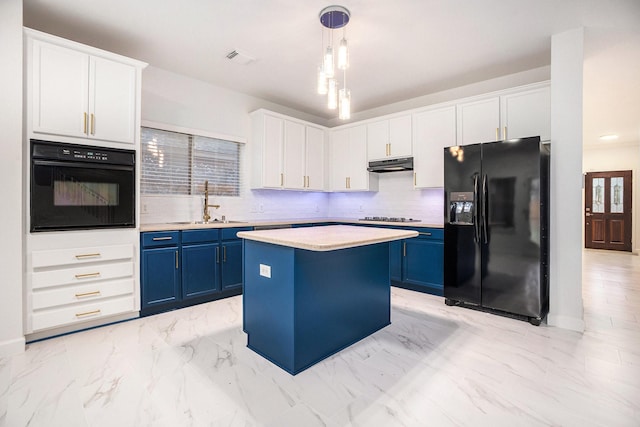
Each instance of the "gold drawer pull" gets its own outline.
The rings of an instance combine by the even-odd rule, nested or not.
[[[81,298],[93,296],[97,296],[101,295],[101,291],[91,291],[93,292],[80,293],[76,293],[75,296],[77,298]]]
[[[77,259],[82,259],[87,258],[98,257],[102,255],[99,253],[88,253],[90,254],[85,254],[75,255],[76,260]]]
[[[98,277],[100,276],[100,272],[96,272],[94,273],[77,274],[74,276],[78,279],[90,278],[94,277]]]
[[[168,236],[166,237],[155,237],[151,239],[154,241],[159,241],[172,240],[172,236]]]
[[[78,318],[90,316],[95,315],[97,315],[101,313],[101,311],[99,308],[98,310],[88,311],[90,312],[77,313],[74,315]]]

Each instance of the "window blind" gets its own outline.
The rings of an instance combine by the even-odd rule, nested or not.
[[[201,194],[204,190],[204,181],[209,180],[209,191],[210,195],[231,196],[239,196],[240,190],[240,144],[234,142],[218,139],[150,128],[141,127],[141,194]]]

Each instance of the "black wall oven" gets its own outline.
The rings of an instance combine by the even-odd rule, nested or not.
[[[35,140],[31,140],[30,226],[30,232],[88,229],[119,228],[135,228],[135,151]]]

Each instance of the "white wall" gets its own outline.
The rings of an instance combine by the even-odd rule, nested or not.
[[[0,211],[0,222],[3,226],[0,258],[2,262],[2,275],[0,279],[0,286],[2,293],[0,300],[0,357],[25,350],[22,323],[23,269],[22,250],[23,246],[22,235],[23,226],[22,221],[22,176],[22,46],[22,0],[1,0],[0,5],[0,80],[0,129],[2,129],[1,145],[3,154],[0,158],[0,196],[4,207]]]
[[[640,252],[640,225],[639,221],[640,205],[640,144],[631,144],[617,145],[613,144],[610,146],[585,146],[583,153],[583,172],[632,170],[632,191],[632,198],[633,202],[632,209],[632,248],[636,253]],[[582,230],[584,235],[584,216]],[[582,207],[584,207],[584,197],[583,199]]]
[[[548,324],[578,331],[584,331],[582,292],[582,220],[582,188],[583,70],[584,30],[581,28],[554,35],[551,44],[551,158],[550,231],[550,309],[548,317]]]

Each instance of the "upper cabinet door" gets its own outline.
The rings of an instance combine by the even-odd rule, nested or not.
[[[367,156],[367,128],[364,126],[356,126],[349,129],[349,146],[347,162],[348,162],[348,190],[357,191],[369,191],[369,173],[367,170],[368,163]]]
[[[349,139],[349,129],[342,129],[340,130],[332,131],[330,139],[330,160],[331,182],[331,191],[345,191],[347,188],[349,171],[348,173]]]
[[[412,150],[411,144],[412,138],[412,132],[411,115],[402,116],[370,123],[367,126],[367,140],[368,160],[379,160],[387,158],[396,158],[400,157],[411,156]]]
[[[393,118],[389,120],[389,142],[388,157],[400,157],[411,156],[412,152],[412,119],[411,115],[404,116]]]
[[[104,140],[128,143],[134,144],[135,140],[136,122],[136,68],[130,65],[120,63],[107,59],[91,56],[89,66],[89,116],[88,133],[89,137]]]
[[[263,134],[262,160],[262,187],[271,188],[281,188],[283,185],[282,161],[283,163],[283,139],[284,135],[283,124],[283,119],[264,114],[264,126],[262,130]]]
[[[508,139],[535,136],[540,136],[542,141],[550,141],[550,86],[524,91],[507,95],[501,96],[501,113],[502,135],[503,139]]]
[[[305,185],[305,125],[300,123],[284,120],[284,146],[283,177],[283,187],[293,189],[304,189]]]
[[[305,161],[306,169],[306,188],[310,190],[316,190],[321,191],[325,189],[325,153],[324,130],[310,126],[306,126],[306,157]]]
[[[367,142],[368,160],[379,160],[388,157],[389,137],[389,120],[383,120],[367,124]]]
[[[458,104],[457,109],[458,122],[457,125],[457,140],[459,145],[496,141],[501,139],[500,132],[500,97],[491,98]]]
[[[456,106],[452,106],[443,108],[416,113],[413,117],[413,124],[414,188],[444,187],[444,171],[443,148],[456,145]]]
[[[88,122],[88,95],[87,91],[88,83],[89,55],[45,42],[34,40],[33,45],[32,106],[32,128],[34,132],[79,137],[86,137]]]

